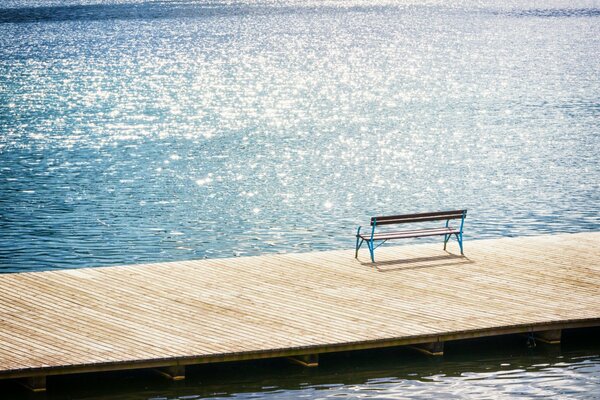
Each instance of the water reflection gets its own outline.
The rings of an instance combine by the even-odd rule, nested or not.
[[[111,373],[52,378],[47,400],[74,398],[85,400],[107,399],[118,400],[228,398],[307,399],[340,398],[373,398],[384,399],[413,398],[451,398],[456,399],[479,398],[499,399],[528,398],[593,398],[599,395],[597,378],[600,373],[600,345],[597,330],[566,331],[562,346],[539,345],[528,349],[525,337],[512,336],[447,343],[443,358],[431,358],[410,350],[401,348],[326,355],[321,356],[319,368],[313,369],[300,368],[282,360],[271,360],[189,367],[185,381],[173,383],[164,381],[150,371]],[[0,387],[17,399],[26,395],[14,385],[6,384]]]

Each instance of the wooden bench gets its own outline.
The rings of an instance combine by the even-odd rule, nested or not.
[[[371,232],[367,234],[360,234],[361,226],[358,227],[356,238],[356,247],[355,258],[358,258],[358,251],[362,245],[366,240],[369,249],[372,262],[375,262],[374,257],[374,250],[389,240],[396,239],[411,238],[433,236],[444,236],[444,250],[449,239],[455,234],[460,248],[461,254],[463,254],[463,228],[467,210],[455,210],[453,211],[433,212],[401,215],[372,217],[370,223],[371,227]],[[386,231],[376,232],[376,227],[383,225],[429,222],[430,221],[446,221],[444,226],[440,227],[426,228],[398,231]],[[450,220],[461,220],[459,229],[449,226]],[[381,242],[377,246],[373,245],[376,241]]]

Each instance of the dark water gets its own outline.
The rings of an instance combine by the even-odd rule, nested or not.
[[[429,1],[421,2],[361,1],[99,1],[4,0],[0,5],[0,272],[10,272],[353,247],[352,231],[372,215],[468,207],[465,239],[600,230],[600,177],[600,4],[596,1]],[[527,348],[521,338],[449,347],[445,358],[433,360],[400,350],[324,357],[318,370],[303,370],[275,361],[192,368],[185,383],[168,384],[144,371],[50,379],[50,399],[340,398],[600,398],[600,363],[597,330],[589,335],[565,341],[561,348]],[[16,386],[0,381],[0,399],[27,397]]]
[[[141,371],[57,377],[49,380],[49,392],[40,399],[48,400],[65,400],[70,399],[93,400],[107,399],[114,400],[176,400],[209,398],[214,399],[234,398],[239,399],[361,399],[429,399],[433,398],[456,399],[526,399],[536,398],[569,399],[589,399],[600,398],[600,330],[566,331],[562,346],[537,344],[534,348],[528,347],[526,338],[521,336],[507,336],[498,338],[448,343],[443,357],[429,357],[408,349],[399,348],[327,355],[321,356],[319,368],[309,369],[296,366],[281,360],[272,360],[190,367],[185,381],[172,383],[149,371]],[[25,390],[15,385],[0,382],[0,391],[17,400],[29,398]]]
[[[0,10],[0,272],[10,272],[353,247],[352,231],[372,215],[468,207],[467,238],[476,238],[599,230],[600,193],[600,96],[600,5],[596,1],[442,2],[350,2],[85,1],[3,0]]]

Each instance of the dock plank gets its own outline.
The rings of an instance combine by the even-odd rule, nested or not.
[[[377,263],[371,263],[365,250],[355,259],[353,250],[345,250],[161,263],[126,266],[0,275],[0,379],[129,368],[271,357],[415,343],[444,338],[456,339],[554,327],[600,326],[600,232],[584,233],[467,241],[463,258],[454,242],[447,252],[437,243],[384,246],[378,249]]]

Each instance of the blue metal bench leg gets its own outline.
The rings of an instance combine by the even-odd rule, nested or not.
[[[460,229],[460,233],[456,235],[458,240],[460,249],[461,251],[461,255],[464,255],[463,248],[463,230],[464,222],[466,215],[466,210],[464,210],[463,213],[461,221]]]
[[[447,243],[451,236],[451,234],[448,234],[444,235],[444,248],[442,249],[446,250]],[[449,220],[446,220],[446,224],[445,225],[447,229],[449,226]]]
[[[358,258],[358,251],[362,245],[364,239],[361,240],[360,236],[359,236],[361,228],[360,225],[357,230],[356,237],[357,238],[356,241],[355,254],[355,258]],[[360,240],[360,244],[359,242]]]
[[[358,258],[358,251],[362,245],[362,244],[364,241],[364,239],[363,239],[357,238],[357,242],[355,252],[355,258]],[[360,239],[360,243],[359,244],[359,239]]]
[[[360,237],[360,233],[361,227],[359,226],[357,230],[356,236],[355,257],[356,258],[358,258],[358,251],[364,242],[366,241],[369,249],[370,255],[372,262],[374,262],[374,248],[375,250],[374,242],[372,239],[374,232],[374,227],[371,234],[371,240],[364,240],[366,239]]]

